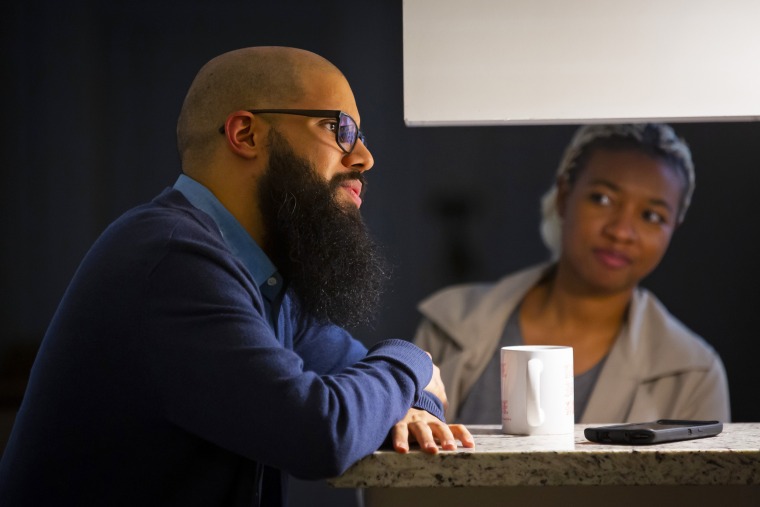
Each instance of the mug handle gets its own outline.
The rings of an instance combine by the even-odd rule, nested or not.
[[[528,377],[527,410],[527,422],[532,427],[537,427],[544,423],[545,417],[545,411],[541,408],[540,389],[540,379],[543,368],[543,364],[541,360],[537,358],[533,358],[528,361],[527,369]]]

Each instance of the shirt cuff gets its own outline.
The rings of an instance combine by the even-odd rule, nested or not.
[[[440,419],[442,422],[446,422],[444,414],[443,403],[438,397],[426,391],[422,391],[421,396],[416,401],[412,407],[423,410]]]

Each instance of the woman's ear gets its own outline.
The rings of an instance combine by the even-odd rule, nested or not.
[[[565,218],[566,206],[571,187],[566,174],[557,177],[556,207],[558,216],[563,219]]]

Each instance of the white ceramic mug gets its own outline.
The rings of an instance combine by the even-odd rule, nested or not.
[[[501,348],[501,373],[502,431],[507,434],[524,435],[549,435],[572,434],[574,430],[574,395],[573,352],[572,347],[558,346],[515,346]]]

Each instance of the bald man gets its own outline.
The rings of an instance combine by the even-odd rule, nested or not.
[[[367,350],[343,328],[362,322],[374,313],[387,270],[364,226],[359,211],[366,188],[364,174],[374,163],[359,129],[359,115],[351,89],[339,70],[318,55],[288,47],[245,48],[218,56],[202,68],[188,91],[176,129],[183,171],[173,187],[116,220],[93,245],[75,275],[47,331],[0,467],[0,505],[283,505],[288,474],[307,479],[332,477],[388,441],[400,452],[407,452],[411,440],[430,453],[474,445],[467,428],[443,422],[444,388],[429,355],[406,340],[387,340]]]

